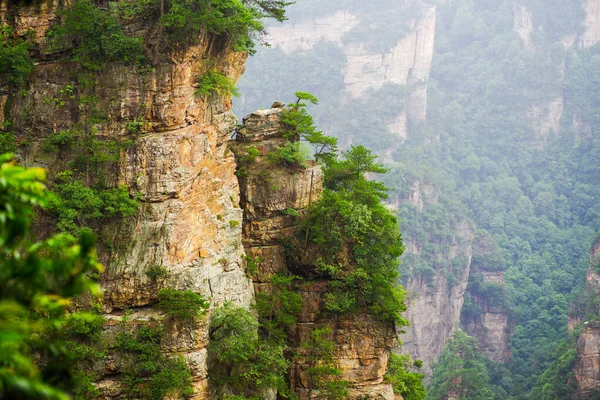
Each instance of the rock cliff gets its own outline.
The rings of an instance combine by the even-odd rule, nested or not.
[[[592,47],[600,41],[600,1],[596,0],[585,0],[585,8],[586,16],[584,24],[585,29],[583,34],[581,36],[579,41],[582,48],[588,48]]]
[[[595,315],[596,319],[589,321],[584,321],[582,331],[577,342],[577,348],[578,358],[574,370],[575,375],[579,388],[578,393],[580,398],[589,399],[596,398],[600,392],[600,323],[597,319],[600,314],[600,310],[597,301],[591,301],[593,309],[588,310],[588,315]],[[597,239],[592,247],[590,255],[591,264],[587,275],[586,286],[587,295],[597,299],[600,295],[600,240]]]
[[[511,359],[511,338],[514,324],[510,317],[510,312],[506,303],[507,296],[505,290],[504,274],[498,255],[498,250],[493,244],[492,238],[488,235],[476,235],[473,245],[473,255],[467,292],[470,304],[465,307],[461,315],[461,322],[464,329],[468,334],[475,337],[483,354],[490,360],[498,362],[505,362]]]
[[[439,254],[439,261],[442,267],[438,268],[432,276],[418,276],[410,277],[405,285],[409,298],[407,303],[408,307],[405,317],[411,322],[411,326],[406,329],[406,333],[400,336],[403,344],[402,352],[409,354],[414,358],[423,359],[423,367],[422,372],[427,375],[431,375],[431,365],[438,357],[442,351],[446,341],[455,330],[459,328],[460,316],[469,279],[472,251],[471,244],[474,238],[473,228],[466,220],[458,225],[454,240],[449,246],[447,254]],[[407,245],[407,253],[418,257],[421,251],[419,243],[414,242]],[[454,263],[458,268],[453,268]],[[451,273],[454,278],[449,278]]]
[[[436,18],[436,6],[423,5],[423,9],[418,17],[407,22],[408,31],[392,48],[383,51],[371,48],[363,43],[344,40],[344,34],[352,30],[360,21],[360,15],[346,10],[337,12],[327,16],[306,20],[293,21],[286,25],[270,29],[270,43],[274,46],[279,46],[287,52],[309,49],[322,40],[333,41],[342,47],[347,59],[347,64],[344,69],[344,84],[350,96],[357,97],[364,95],[366,91],[379,89],[385,84],[390,83],[409,87],[406,110],[398,110],[397,118],[389,123],[389,129],[403,138],[407,136],[408,124],[417,124],[426,119],[427,105],[427,84],[431,67],[434,49]]]
[[[274,165],[263,156],[269,151],[283,144],[281,116],[283,108],[273,108],[254,112],[245,118],[243,125],[238,131],[237,140],[231,147],[237,155],[244,172],[240,176],[241,204],[244,210],[244,245],[249,256],[259,260],[252,277],[256,292],[271,291],[269,280],[275,273],[290,272],[282,239],[294,235],[297,223],[292,211],[304,213],[311,202],[318,201],[323,185],[323,173],[319,164],[311,164],[306,168],[294,168]],[[301,344],[306,343],[312,331],[317,328],[332,328],[331,340],[335,343],[334,362],[341,371],[340,380],[348,381],[351,400],[367,398],[387,400],[395,399],[392,386],[383,381],[389,353],[395,342],[396,336],[393,323],[384,323],[367,314],[362,313],[332,317],[324,311],[324,297],[328,292],[328,281],[310,280],[302,284],[298,290],[302,300],[302,309],[298,321],[289,334],[291,342],[299,356],[293,362],[290,374],[291,387],[303,399],[308,399],[308,362],[304,356],[306,350]],[[255,148],[262,154],[249,162],[243,160],[243,155],[250,146]]]
[[[82,98],[98,98],[96,106],[106,117],[93,125],[97,140],[130,140],[132,145],[120,150],[118,165],[107,177],[108,182],[126,185],[131,195],[135,194],[141,204],[137,216],[123,220],[112,220],[100,227],[100,254],[106,269],[99,279],[104,291],[103,305],[110,329],[122,319],[124,309],[134,309],[129,319],[134,322],[160,316],[148,307],[155,303],[158,290],[163,287],[192,290],[217,305],[226,301],[248,306],[253,298],[252,284],[243,272],[242,219],[234,157],[226,146],[237,120],[231,111],[231,99],[218,96],[201,98],[194,95],[196,77],[211,66],[236,81],[244,70],[246,54],[234,52],[218,43],[209,35],[204,35],[198,44],[182,50],[160,55],[152,70],[141,72],[132,67],[109,65],[106,70],[94,75],[95,84],[91,89],[81,86],[76,77],[80,67],[63,60],[63,54],[52,54],[45,46],[45,34],[62,2],[50,0],[17,5],[6,1],[0,2],[1,20],[14,27],[17,33],[35,31],[36,66],[25,91],[17,94],[0,87],[0,114],[12,122],[17,141],[29,145],[20,147],[21,162],[28,166],[36,165],[48,168],[51,176],[65,167],[69,154],[46,154],[41,147],[48,136],[83,124]],[[166,350],[183,354],[192,366],[196,398],[209,399],[206,387],[206,324],[197,324]],[[108,397],[121,397],[117,372],[109,362],[101,375],[108,379],[99,384]],[[165,269],[167,277],[157,282],[147,274],[155,265]],[[126,126],[134,121],[140,121],[142,129],[133,135]]]

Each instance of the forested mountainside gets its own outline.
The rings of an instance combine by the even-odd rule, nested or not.
[[[384,179],[392,190],[387,201],[400,218],[406,251],[402,259],[402,278],[409,295],[407,318],[413,323],[403,337],[404,351],[425,361],[424,372],[431,373],[429,398],[558,399],[589,395],[596,384],[582,378],[582,364],[587,366],[586,376],[593,376],[594,367],[592,320],[599,317],[592,290],[586,288],[591,241],[600,226],[600,140],[597,109],[600,104],[600,3],[595,0],[500,0],[328,2],[306,0],[290,7],[290,21],[270,29],[271,48],[262,49],[250,60],[239,86],[241,96],[235,105],[241,114],[262,105],[267,98],[288,100],[291,89],[309,90],[322,101],[311,110],[322,129],[338,138],[342,147],[360,143],[377,150],[390,170]],[[577,340],[580,330],[568,331],[582,322],[588,350]]]
[[[319,101],[310,93],[295,90],[293,103],[267,102],[272,108],[251,113],[238,124],[230,103],[247,58],[263,38],[263,19],[284,20],[286,0],[145,1],[42,0],[27,2],[0,1],[0,398],[5,399],[292,399],[425,399],[424,376],[414,370],[421,363],[391,352],[397,345],[397,330],[407,326],[404,288],[399,283],[399,256],[405,251],[397,218],[384,204],[386,186],[372,177],[385,171],[370,150],[357,144],[339,153],[336,139],[319,131],[306,107]]]

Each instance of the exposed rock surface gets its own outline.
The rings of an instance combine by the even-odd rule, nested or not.
[[[586,48],[592,47],[600,41],[600,0],[585,0],[585,7],[586,17],[584,23],[585,29],[579,40],[581,47]]]
[[[427,82],[429,78],[434,50],[436,18],[436,6],[426,6],[417,20],[409,21],[410,31],[390,49],[384,52],[371,49],[360,43],[352,42],[342,42],[343,35],[359,23],[360,17],[348,11],[340,11],[325,17],[296,21],[280,26],[270,28],[270,43],[274,46],[279,46],[286,52],[310,49],[321,40],[333,41],[341,46],[347,58],[347,64],[344,70],[344,80],[346,88],[352,96],[358,97],[370,90],[376,90],[388,83],[410,86],[411,91],[408,95],[406,109],[398,111],[398,117],[389,123],[388,129],[406,139],[408,123],[416,124],[426,119],[427,103]]]
[[[513,7],[514,11],[514,28],[517,33],[521,39],[525,47],[530,49],[533,48],[532,40],[531,36],[533,31],[533,25],[532,12],[526,5],[522,4],[519,0],[515,0]]]
[[[596,398],[600,392],[600,321],[584,321],[582,332],[577,343],[577,348],[578,358],[574,370],[575,375],[579,388],[579,392],[580,398]],[[600,275],[594,267],[600,255],[600,240],[597,240],[592,248],[590,256],[591,264],[587,275],[586,290],[589,294],[593,293],[598,296],[600,295]],[[596,304],[594,310],[586,310],[590,313],[600,316],[600,307]]]
[[[504,288],[504,272],[500,269],[501,265],[495,265],[498,261],[492,238],[487,234],[478,234],[473,243],[473,255],[470,274],[470,283],[467,289],[474,307],[478,308],[479,312],[474,315],[463,312],[461,316],[461,322],[466,332],[477,339],[482,353],[490,360],[498,362],[505,362],[511,359],[511,339],[514,323],[510,318],[510,313],[504,303],[505,297],[497,293],[503,293],[492,289],[492,296],[484,289],[486,285],[491,285],[493,289],[499,289]]]
[[[349,11],[339,11],[333,14],[299,21],[278,26],[270,27],[268,41],[274,46],[280,46],[284,51],[288,52],[298,50],[308,50],[322,40],[326,40],[335,42],[341,45],[343,35],[354,27],[358,22],[358,17]]]
[[[440,255],[440,263],[444,263],[445,267],[439,268],[432,277],[420,276],[411,277],[405,286],[409,297],[407,301],[408,309],[404,316],[411,322],[411,326],[406,328],[406,333],[401,338],[403,345],[402,352],[410,354],[413,358],[424,360],[422,372],[427,375],[431,375],[431,363],[436,360],[442,351],[446,341],[459,326],[460,315],[469,278],[472,251],[471,244],[474,238],[473,228],[468,222],[462,221],[457,228],[453,243],[449,245],[448,254]],[[420,243],[408,243],[407,252],[417,256],[421,253]],[[454,260],[461,264],[454,274],[453,282],[448,280],[447,275],[452,269],[452,265]]]
[[[240,178],[241,202],[244,212],[244,244],[248,255],[261,258],[257,269],[253,275],[254,284],[257,291],[266,291],[270,289],[269,278],[279,272],[287,270],[285,251],[280,239],[294,234],[296,221],[287,210],[303,213],[310,203],[318,200],[323,186],[323,173],[319,165],[311,164],[306,168],[274,165],[264,157],[270,150],[284,143],[281,134],[282,125],[280,119],[283,109],[275,108],[255,112],[244,118],[244,126],[238,131],[237,141],[232,147],[244,172]],[[302,359],[305,350],[299,345],[308,339],[311,331],[316,328],[330,327],[333,333],[331,338],[335,343],[335,364],[343,371],[340,379],[349,381],[350,399],[371,399],[394,400],[392,386],[383,382],[383,376],[386,370],[389,352],[395,341],[396,334],[392,323],[384,323],[367,314],[343,315],[334,318],[324,312],[323,296],[328,292],[328,283],[324,281],[311,281],[301,285],[299,292],[303,301],[302,311],[297,325],[291,334],[290,340],[297,348],[301,357],[293,363],[290,376],[292,389],[303,399],[308,399],[307,361]],[[257,148],[261,155],[249,161],[244,157],[250,147]]]
[[[234,158],[226,146],[237,120],[231,111],[231,100],[215,96],[201,98],[194,96],[196,78],[212,65],[235,81],[243,73],[246,54],[223,49],[208,34],[199,39],[199,44],[172,54],[162,54],[152,71],[141,73],[132,67],[110,66],[95,77],[96,83],[89,93],[76,82],[77,67],[60,61],[59,56],[47,53],[33,72],[26,95],[0,93],[0,114],[12,120],[17,139],[31,144],[20,153],[24,165],[39,165],[50,169],[51,175],[65,168],[64,154],[45,154],[40,146],[46,137],[82,122],[81,95],[98,96],[97,109],[105,113],[107,119],[94,125],[97,139],[132,140],[133,145],[121,151],[117,168],[106,178],[110,183],[126,185],[141,201],[141,208],[137,216],[126,221],[110,221],[101,228],[106,251],[101,253],[106,268],[100,279],[104,292],[104,307],[110,322],[119,316],[119,309],[148,306],[156,302],[156,292],[163,286],[191,290],[202,295],[214,304],[231,301],[248,307],[253,297],[252,283],[243,272],[242,219]],[[43,55],[45,34],[52,21],[59,2],[47,1],[22,4],[15,8],[3,0],[0,4],[0,16],[20,33],[33,29]],[[183,354],[190,361],[199,400],[211,398],[206,392],[206,325],[201,325],[179,347],[165,350]],[[113,377],[98,385],[109,397],[119,397],[118,381]],[[155,283],[146,273],[151,266],[163,266],[167,272],[166,280]],[[143,122],[142,131],[135,135],[128,131],[127,124],[135,120]],[[64,96],[67,87],[72,87],[72,96]],[[131,319],[142,318],[142,314],[134,313]]]
[[[467,333],[477,338],[480,348],[485,356],[490,360],[500,362],[508,361],[511,357],[510,338],[511,340],[512,331],[509,319],[509,313],[507,309],[501,305],[494,304],[483,296],[473,293],[472,296],[475,304],[481,308],[481,315],[477,318],[470,319],[463,321],[463,325]],[[483,283],[492,283],[504,286],[504,276],[503,272],[495,271],[471,271],[483,276]]]

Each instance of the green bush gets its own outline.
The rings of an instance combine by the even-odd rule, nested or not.
[[[158,322],[146,323],[136,328],[127,327],[128,317],[126,316],[122,321],[120,329],[116,336],[117,348],[122,353],[124,365],[123,372],[125,388],[125,392],[128,398],[140,398],[156,400],[161,400],[168,396],[186,397],[193,395],[191,374],[182,356],[171,357],[164,355],[161,346],[163,332]]]
[[[17,146],[16,139],[15,135],[11,132],[0,132],[0,154],[13,153],[17,151]]]
[[[129,65],[142,62],[145,58],[143,50],[143,39],[128,37],[124,32],[119,20],[110,10],[97,8],[91,0],[77,0],[69,7],[58,12],[59,22],[50,28],[47,35],[53,50],[58,51],[71,50],[71,58],[75,61],[79,62],[86,68],[92,70],[103,69],[108,62],[115,62]]]
[[[420,360],[413,361],[409,355],[399,355],[392,352],[388,360],[387,370],[384,378],[386,382],[391,383],[394,389],[394,393],[401,395],[404,400],[424,400],[426,396],[426,391],[423,382],[425,375],[415,372],[411,372],[411,369],[418,368],[423,364]]]
[[[256,302],[254,307],[257,311],[262,335],[268,339],[285,342],[287,338],[287,331],[297,322],[297,318],[302,308],[302,299],[296,290],[296,286],[297,276],[286,276],[279,274],[272,276],[269,281],[272,289],[268,292],[260,292],[256,294]]]
[[[333,333],[332,328],[326,327],[324,328],[317,328],[312,330],[307,340],[300,345],[301,351],[299,358],[306,362],[307,367],[306,371],[308,379],[308,398],[313,398],[314,392],[318,392],[320,397],[330,400],[341,400],[347,398],[349,382],[340,380],[339,377],[342,373],[340,369],[335,367],[334,354],[335,356],[335,342],[330,340]]]
[[[196,293],[189,290],[177,290],[170,288],[163,288],[158,293],[159,302],[157,307],[172,317],[182,319],[194,319],[203,315],[209,306],[209,303]]]
[[[284,356],[284,347],[282,343],[259,337],[259,324],[256,318],[246,309],[227,303],[215,310],[211,318],[210,329],[211,340],[208,347],[209,361],[209,376],[212,381],[232,395],[259,398],[266,389],[273,388],[284,394],[288,392],[289,388],[285,381],[285,375],[290,364]]]
[[[41,241],[31,241],[35,235],[30,226],[35,209],[48,207],[49,194],[42,183],[45,177],[45,170],[38,168],[25,168],[15,165],[11,155],[2,155],[0,159],[0,324],[0,385],[3,398],[48,398],[66,400],[70,398],[66,393],[75,387],[71,354],[59,332],[61,326],[71,329],[74,335],[97,338],[98,328],[101,324],[97,321],[88,321],[84,315],[73,311],[68,317],[66,307],[79,294],[99,295],[99,287],[86,276],[99,271],[101,267],[94,255],[95,240],[91,235],[83,234],[79,239],[63,234],[53,235]]]
[[[161,265],[151,265],[146,272],[146,275],[151,279],[156,281],[157,280],[166,278],[168,274],[168,272],[167,268]]]
[[[102,337],[102,330],[105,324],[105,320],[102,316],[90,313],[71,314],[66,322],[60,329],[57,335],[62,339],[67,351],[66,356],[52,366],[53,370],[61,368],[66,375],[72,376],[71,380],[61,384],[61,388],[67,392],[73,393],[75,399],[89,399],[96,398],[101,394],[93,384],[97,376],[94,370],[94,365],[104,360],[106,356],[106,349]]]
[[[68,150],[72,148],[82,134],[81,132],[74,130],[63,130],[52,134],[46,138],[42,144],[42,150],[49,152],[55,152],[58,150]]]
[[[308,167],[307,159],[307,155],[301,146],[300,142],[287,142],[286,144],[275,149],[268,153],[268,157],[269,161],[275,164],[281,164],[285,166],[298,166],[302,168]]]
[[[233,81],[222,73],[213,70],[209,70],[197,78],[196,82],[198,86],[194,94],[199,97],[206,97],[214,95],[218,95],[224,97],[234,96],[238,97],[239,93]]]
[[[73,171],[63,171],[56,176],[53,188],[54,196],[49,211],[57,217],[57,227],[63,232],[77,232],[83,227],[88,227],[95,225],[98,221],[118,217],[124,218],[136,215],[139,207],[139,202],[130,198],[126,187],[122,186],[107,189],[87,187],[84,183],[78,180],[73,180]]]
[[[6,76],[9,83],[19,86],[25,84],[34,68],[34,64],[29,55],[29,50],[30,44],[26,41],[17,37],[13,28],[5,24],[0,24],[0,78]]]
[[[399,325],[406,325],[407,321],[400,315],[405,309],[403,288],[397,284],[399,263],[398,258],[404,251],[397,220],[381,201],[386,195],[386,188],[382,183],[366,179],[365,174],[386,171],[374,161],[376,156],[362,146],[357,146],[344,153],[342,160],[329,159],[325,173],[325,189],[320,199],[311,207],[303,224],[300,236],[304,238],[307,230],[309,240],[316,248],[314,263],[323,277],[329,280],[332,291],[326,298],[326,307],[329,311],[338,313],[354,311],[365,305],[373,314],[383,319],[395,319]],[[290,257],[294,258],[299,249],[291,250]]]

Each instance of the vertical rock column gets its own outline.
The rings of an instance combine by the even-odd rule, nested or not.
[[[600,321],[584,321],[582,332],[577,343],[577,348],[578,358],[574,369],[575,375],[579,388],[579,398],[586,399],[591,399],[596,398],[600,392]],[[587,283],[586,291],[588,295],[600,296],[600,274],[598,271],[600,263],[600,236],[592,247],[590,260],[591,264],[587,276]],[[594,310],[587,311],[596,315],[600,315],[600,310],[596,304]]]
[[[243,233],[246,252],[249,256],[260,259],[257,270],[252,274],[256,291],[269,291],[269,278],[278,273],[287,271],[286,255],[280,239],[295,234],[296,220],[292,214],[304,214],[310,202],[318,201],[323,185],[323,173],[319,165],[312,163],[306,168],[276,165],[268,161],[266,155],[278,146],[282,146],[286,141],[282,136],[281,107],[255,112],[246,117],[232,148],[236,154],[240,179],[241,203],[244,213]],[[303,303],[297,326],[290,333],[290,343],[296,347],[298,355],[294,361],[290,372],[291,388],[304,399],[308,399],[308,366],[302,355],[304,350],[301,345],[315,328],[331,327],[335,344],[335,364],[343,371],[340,379],[350,381],[350,398],[394,400],[392,386],[383,382],[383,376],[386,370],[389,352],[395,341],[396,335],[393,323],[382,322],[369,315],[358,313],[351,315],[333,315],[325,313],[323,296],[328,293],[328,281],[306,281],[299,288]],[[251,147],[251,152],[261,154],[251,159],[247,158]]]

